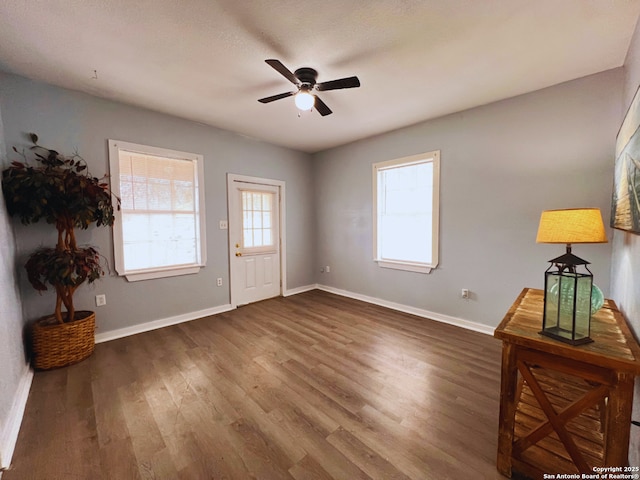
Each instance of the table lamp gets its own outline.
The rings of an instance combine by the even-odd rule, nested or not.
[[[607,238],[600,210],[596,208],[580,208],[576,209],[548,210],[542,212],[536,240],[537,243],[559,243],[566,244],[566,253],[549,261],[551,265],[545,272],[543,327],[541,334],[573,345],[580,345],[594,341],[590,337],[590,324],[592,309],[593,276],[587,266],[589,262],[572,254],[571,245],[577,243],[607,243]]]

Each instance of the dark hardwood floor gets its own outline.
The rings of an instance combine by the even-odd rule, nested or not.
[[[2,480],[147,479],[347,479],[504,479],[496,470],[501,344],[492,337],[319,291],[313,291],[286,298],[278,298],[244,306],[234,311],[97,345],[94,355],[80,364],[63,369],[35,374],[11,469],[5,472]]]

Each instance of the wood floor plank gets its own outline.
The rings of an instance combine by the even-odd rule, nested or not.
[[[292,437],[296,439],[303,448],[310,453],[289,470],[293,476],[301,477],[303,473],[300,468],[306,463],[310,462],[314,467],[314,474],[319,475],[315,468],[316,464],[333,479],[367,480],[371,478],[367,475],[355,464],[349,460],[346,456],[327,441],[328,435],[304,412],[298,409],[285,409],[281,412],[275,411],[270,415],[277,416],[282,426]]]
[[[167,448],[156,420],[146,399],[143,389],[136,382],[126,386],[120,387],[117,392],[121,399],[124,417],[134,453],[137,460],[142,478],[174,478],[178,475],[175,467],[166,454]]]
[[[342,428],[339,429],[327,437],[327,441],[346,456],[373,479],[380,480],[411,480],[407,476],[373,450],[368,447],[351,434]]]
[[[290,474],[297,480],[332,480],[334,477],[324,470],[321,465],[317,462],[309,455],[308,455],[290,469]]]
[[[495,469],[500,372],[501,344],[492,337],[317,290],[298,295],[259,302],[217,315],[97,345],[93,357],[69,368],[35,374],[11,469],[3,473],[3,480],[80,479],[216,479],[293,479],[297,480],[360,479],[504,479]]]
[[[182,469],[184,478],[208,478],[225,479],[250,478],[247,466],[238,451],[231,443],[229,424],[211,421],[208,415],[208,409],[205,404],[197,402],[181,407],[180,418],[184,418],[192,433],[197,451],[189,451],[190,461],[185,462],[188,466]],[[204,470],[199,476],[192,477],[188,476]],[[198,425],[201,428],[193,428]]]

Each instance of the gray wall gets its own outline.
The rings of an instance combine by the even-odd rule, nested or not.
[[[317,271],[324,265],[331,265],[331,273],[319,274],[319,284],[495,327],[523,287],[542,288],[547,261],[563,253],[563,246],[535,244],[540,213],[546,209],[588,206],[601,208],[607,226],[609,222],[614,142],[621,111],[622,69],[617,69],[430,121],[314,155],[318,225]],[[372,260],[372,163],[439,149],[441,153],[440,238],[440,265],[428,275],[380,268]],[[576,245],[574,253],[592,262],[595,281],[608,296],[611,245]],[[472,292],[470,301],[459,298],[462,287]]]
[[[6,435],[12,406],[20,383],[26,372],[27,364],[23,348],[22,333],[23,325],[21,300],[16,279],[15,243],[13,230],[5,208],[4,198],[0,194],[0,440]],[[2,111],[0,107],[0,167],[4,168],[7,164],[5,158],[6,149],[2,121]],[[5,445],[0,444],[0,458],[2,455],[2,449]],[[7,457],[2,459],[3,463],[8,461]]]
[[[208,265],[200,274],[134,283],[109,275],[92,287],[83,286],[77,293],[77,307],[94,309],[94,294],[107,293],[107,306],[97,309],[99,333],[229,303],[227,233],[217,229],[218,220],[226,218],[226,172],[273,178],[287,181],[288,288],[292,289],[317,283],[495,327],[523,286],[541,288],[547,260],[561,254],[562,247],[534,243],[540,213],[543,209],[588,206],[601,207],[607,225],[609,221],[615,136],[623,114],[622,91],[627,106],[640,79],[638,32],[626,70],[618,69],[399,130],[311,156],[266,144],[210,127],[0,73],[0,108],[5,120],[6,145],[25,145],[24,132],[38,132],[44,145],[64,151],[79,150],[97,176],[107,171],[107,138],[200,153],[205,156]],[[441,150],[440,265],[429,276],[379,268],[373,263],[371,220],[371,167],[372,163],[436,149]],[[637,236],[609,231],[613,239],[613,265],[611,269],[611,244],[576,246],[574,252],[592,262],[596,283],[619,304],[639,331],[640,243]],[[19,297],[14,286],[12,237],[9,228],[2,227],[0,277],[2,315],[0,327],[0,421],[4,420],[24,364],[20,338],[21,321]],[[19,265],[36,245],[54,243],[54,233],[46,226],[16,226]],[[37,295],[26,282],[21,268],[18,273],[27,320],[52,312],[54,294]],[[111,230],[95,229],[79,234],[80,242],[95,243],[113,266]],[[461,287],[471,289],[471,300],[458,298]],[[215,277],[223,277],[225,287],[215,287]],[[323,265],[331,265],[331,273],[318,273]],[[0,223],[7,224],[0,207]]]
[[[611,275],[611,288],[612,296],[634,330],[637,339],[640,339],[640,235],[616,230],[613,236],[613,245]],[[624,91],[622,112],[619,122],[620,124],[640,84],[640,23],[636,28],[624,67]],[[630,465],[640,465],[640,427],[632,427],[632,435],[630,449]],[[634,409],[633,418],[640,422],[640,379],[636,378],[636,385],[634,399]]]
[[[196,153],[204,154],[208,264],[199,274],[130,283],[112,274],[90,286],[84,285],[76,293],[76,308],[97,310],[98,334],[139,324],[229,304],[228,248],[227,231],[218,229],[218,221],[227,217],[226,176],[228,172],[286,181],[287,259],[288,289],[309,285],[315,282],[314,273],[315,221],[313,205],[313,177],[309,155],[264,143],[221,130],[150,111],[113,102],[6,74],[0,74],[0,103],[5,119],[6,144],[10,146],[28,145],[24,133],[36,132],[42,145],[70,154],[75,148],[86,160],[93,175],[100,176],[108,171],[107,138]],[[55,230],[46,224],[26,226],[17,224],[19,264],[37,245],[55,245]],[[53,291],[40,295],[30,287],[21,268],[20,280],[26,319],[33,319],[52,312],[55,299]],[[78,233],[79,243],[90,243],[97,246],[113,269],[112,238],[110,228],[93,228]],[[94,298],[97,293],[106,293],[107,306],[95,308]],[[223,287],[216,287],[216,277],[223,277]]]

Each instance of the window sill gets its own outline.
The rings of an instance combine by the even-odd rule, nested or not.
[[[199,272],[202,266],[194,266],[190,267],[185,267],[173,269],[167,269],[141,272],[137,273],[127,273],[123,274],[129,282],[133,282],[161,278],[200,273]]]
[[[384,260],[374,260],[380,267],[385,268],[408,271],[418,273],[429,274],[436,265],[431,265],[403,262]]]

